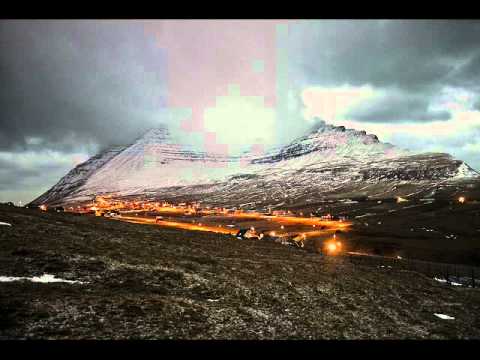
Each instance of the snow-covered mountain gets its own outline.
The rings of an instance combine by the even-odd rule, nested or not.
[[[480,175],[461,160],[456,160],[446,153],[415,154],[380,141],[375,135],[338,126],[334,126],[319,122],[307,135],[297,139],[285,146],[273,149],[262,155],[247,153],[235,157],[227,155],[196,151],[190,147],[182,145],[164,128],[152,129],[132,144],[123,148],[110,149],[88,160],[71,171],[46,193],[34,200],[32,204],[61,204],[87,201],[100,194],[114,194],[118,196],[134,195],[179,200],[198,200],[220,205],[247,205],[247,207],[280,206],[287,204],[309,202],[328,193],[357,193],[374,185],[397,184],[421,184],[474,177]]]

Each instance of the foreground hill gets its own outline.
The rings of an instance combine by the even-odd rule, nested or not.
[[[35,283],[28,281],[0,282],[0,339],[36,338],[49,339],[111,338],[254,339],[329,339],[416,338],[427,339],[480,338],[480,293],[478,289],[446,285],[418,273],[393,268],[354,264],[342,257],[325,258],[308,250],[301,250],[263,241],[238,241],[229,236],[190,232],[59,213],[46,213],[28,209],[0,206],[0,220],[11,225],[0,227],[0,276],[33,277],[46,273],[61,278],[84,283]],[[435,317],[435,312],[456,318],[445,320]]]

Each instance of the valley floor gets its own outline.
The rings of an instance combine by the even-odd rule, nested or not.
[[[172,229],[112,221],[106,219],[63,213],[47,213],[34,210],[0,206],[0,221],[11,225],[0,225],[0,277],[36,277],[47,274],[63,279],[82,283],[16,281],[0,282],[0,339],[262,339],[480,339],[480,290],[441,283],[418,273],[394,268],[352,263],[345,257],[324,257],[312,251],[285,246],[270,242],[249,240],[239,241],[228,235]],[[443,319],[434,314],[447,315],[455,319]]]

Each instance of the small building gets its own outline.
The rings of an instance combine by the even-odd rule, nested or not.
[[[236,238],[239,239],[252,238],[259,239],[263,238],[263,234],[258,234],[255,230],[249,229],[240,229],[236,235]]]

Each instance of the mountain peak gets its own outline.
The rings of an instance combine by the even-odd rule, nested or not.
[[[235,202],[242,198],[269,198],[263,191],[278,194],[274,187],[281,186],[285,199],[290,191],[292,199],[308,192],[317,194],[330,191],[338,186],[362,187],[368,184],[392,181],[400,183],[406,181],[416,184],[442,179],[459,179],[478,175],[467,165],[444,154],[414,154],[379,140],[377,136],[360,131],[317,121],[310,132],[286,145],[272,150],[262,156],[251,154],[241,157],[221,156],[193,150],[188,146],[179,145],[164,126],[149,130],[130,145],[120,150],[101,154],[80,165],[60,180],[58,184],[32,203],[60,203],[82,201],[103,193],[123,195],[144,194],[168,195],[174,186],[176,195],[188,194],[198,188],[207,189],[202,199],[210,192],[228,202]],[[290,190],[283,189],[283,183],[294,184]],[[259,183],[268,185],[259,187]]]
[[[369,143],[380,143],[380,141],[375,134],[367,134],[367,132],[363,130],[357,130],[346,127],[342,125],[336,125],[328,124],[323,120],[317,119],[310,129],[309,135],[315,134],[319,134],[327,132],[331,132],[346,133],[353,136],[359,137],[363,137],[367,139]]]

